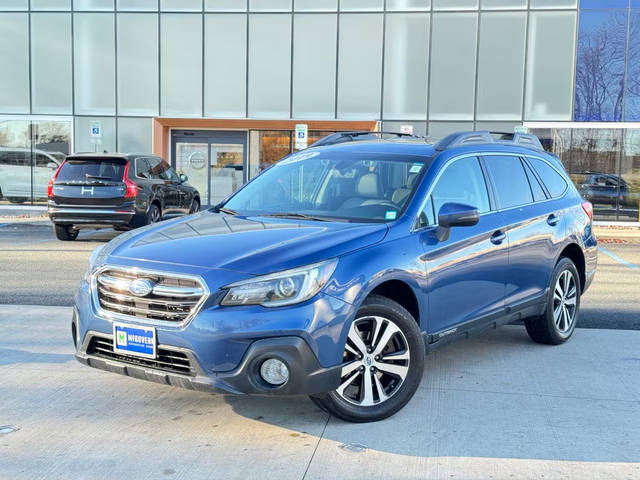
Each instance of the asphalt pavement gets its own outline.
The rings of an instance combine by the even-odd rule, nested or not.
[[[277,398],[213,395],[151,383],[85,367],[74,360],[70,329],[71,308],[65,307],[0,306],[0,478],[10,480],[129,479],[346,479],[619,479],[640,479],[640,331],[581,329],[565,345],[553,347],[532,343],[521,326],[507,326],[428,354],[421,386],[410,403],[394,417],[372,424],[348,424],[320,411],[305,397]]]
[[[71,306],[76,288],[86,269],[90,253],[93,249],[118,235],[113,229],[91,230],[82,230],[75,242],[62,242],[55,239],[51,225],[47,220],[33,221],[4,222],[0,218],[0,304]],[[601,243],[598,272],[592,286],[582,299],[580,327],[640,330],[640,243],[608,243]]]

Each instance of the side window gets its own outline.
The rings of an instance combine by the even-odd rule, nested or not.
[[[440,209],[445,203],[452,202],[466,204],[477,208],[481,214],[490,211],[490,205],[486,183],[478,159],[474,157],[467,157],[453,162],[447,166],[434,187],[423,211],[420,216],[421,226],[437,224],[437,216]],[[426,225],[421,222],[428,222]]]
[[[46,155],[37,152],[36,157],[35,166],[38,167],[46,168],[49,163],[55,163],[51,158]]]
[[[172,168],[168,168],[164,173],[169,180],[174,182],[178,182],[180,181],[178,176]]]
[[[485,156],[484,159],[488,170],[493,182],[498,203],[500,208],[509,208],[528,204],[533,202],[533,197],[527,177],[520,158],[511,156],[496,156]]]
[[[147,179],[151,177],[149,164],[146,158],[143,157],[135,158],[136,176]]]
[[[559,173],[545,161],[537,158],[528,158],[532,166],[538,174],[547,188],[552,198],[560,197],[567,189],[567,183],[560,173]]]
[[[168,172],[170,168],[170,166],[166,161],[159,159],[160,165],[160,178],[161,178],[165,180],[171,180],[170,174]]]
[[[526,162],[524,163],[526,172],[533,195],[535,202],[541,201],[547,198],[541,185],[539,181],[531,169],[531,168]]]
[[[149,169],[150,178],[155,179],[162,179],[161,173],[162,175],[162,167],[161,163],[159,159],[154,157],[147,157],[147,161],[149,162],[150,170]]]

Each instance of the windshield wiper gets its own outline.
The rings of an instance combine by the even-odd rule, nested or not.
[[[281,213],[271,213],[259,214],[259,216],[281,218],[296,218],[308,220],[323,221],[333,221],[338,219],[330,218],[310,215],[302,213],[294,212],[285,212]]]

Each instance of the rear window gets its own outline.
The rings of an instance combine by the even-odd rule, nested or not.
[[[562,195],[567,190],[567,183],[561,175],[552,167],[546,162],[540,159],[528,157],[528,159],[535,171],[536,171],[547,188],[552,198],[556,198]]]
[[[489,155],[484,157],[487,168],[494,182],[496,190],[496,194],[500,208],[509,208],[532,203],[533,198],[530,186],[525,171],[519,158],[508,156],[491,156]]]
[[[122,181],[126,162],[125,160],[117,159],[67,159],[58,173],[56,180],[60,182],[101,180],[104,181]]]

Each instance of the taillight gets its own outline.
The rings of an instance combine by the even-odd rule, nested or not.
[[[52,199],[53,195],[53,184],[60,170],[64,164],[66,162],[62,161],[64,162],[57,168],[52,177],[49,181],[47,187],[47,197]]]
[[[592,223],[593,219],[593,207],[591,202],[586,201],[582,203],[582,207],[585,212],[589,218]]]
[[[126,190],[124,198],[133,198],[137,197],[138,190],[138,186],[132,181],[128,178],[129,170],[130,163],[126,163],[123,174],[123,181],[126,187]]]

